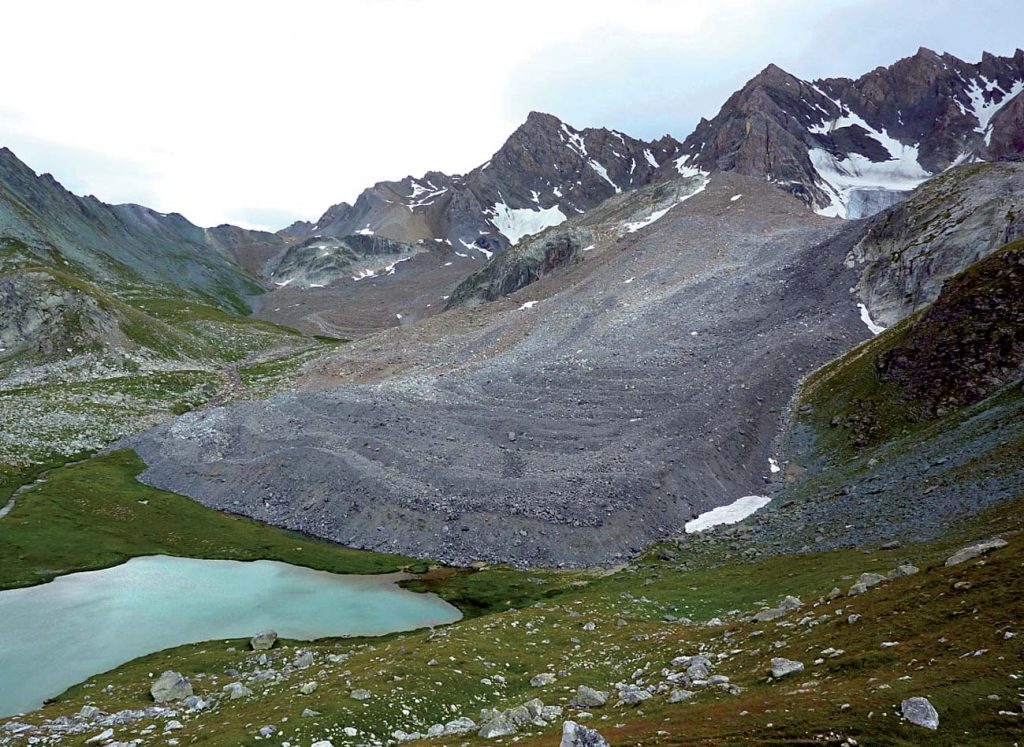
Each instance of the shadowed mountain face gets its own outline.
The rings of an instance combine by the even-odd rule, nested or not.
[[[1020,124],[1024,95],[1024,51],[1018,50],[1011,58],[985,54],[977,65],[922,49],[914,56],[872,71],[855,80],[839,78],[805,82],[771,64],[731,97],[713,120],[703,120],[683,144],[677,170],[730,171],[771,179],[823,214],[854,218],[872,214],[894,203],[919,183],[956,163],[1021,157],[1024,153]]]
[[[528,235],[593,207],[613,195],[649,182],[660,165],[676,154],[679,143],[667,136],[656,142],[644,142],[605,128],[577,130],[550,115],[533,112],[488,161],[462,177],[430,171],[421,178],[407,177],[399,182],[381,182],[364,191],[352,206],[344,202],[332,207],[315,223],[296,223],[280,233],[291,238],[342,237],[359,233],[372,233],[405,243],[436,242],[487,257]]]

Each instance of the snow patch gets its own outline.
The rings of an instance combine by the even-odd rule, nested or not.
[[[503,203],[496,203],[491,210],[491,221],[500,233],[506,237],[511,244],[517,244],[523,237],[537,233],[544,229],[564,222],[567,218],[557,205],[550,208],[533,210],[528,208],[514,209]]]
[[[605,167],[593,159],[589,159],[588,163],[598,175],[612,186],[617,194],[622,192],[621,188],[610,178]]]
[[[656,168],[660,165],[659,164],[650,150],[651,149],[644,149],[644,156],[648,163],[652,166]]]
[[[768,461],[771,474],[775,474],[781,471],[781,468],[778,462],[774,457],[770,457]]]
[[[771,502],[771,497],[753,495],[742,497],[730,504],[713,509],[700,515],[696,518],[686,523],[685,528],[686,533],[697,533],[715,526],[738,523]]]
[[[860,318],[869,329],[873,335],[877,335],[886,330],[886,327],[879,325],[871,318],[870,313],[865,304],[861,303],[857,305],[860,312]]]
[[[730,198],[730,202],[734,202],[738,200],[742,197],[742,194],[736,194]]]
[[[489,260],[493,255],[494,253],[474,243],[469,243],[462,239],[459,239],[460,242],[466,249],[478,251],[485,255],[485,258]],[[466,256],[465,254],[460,256]]]
[[[538,302],[535,300],[531,301],[528,301],[522,304],[519,308],[519,310],[524,310],[531,309]]]
[[[368,223],[364,228],[357,231],[356,232],[357,235],[362,235],[367,236],[374,235],[374,231],[370,229],[370,224]]]

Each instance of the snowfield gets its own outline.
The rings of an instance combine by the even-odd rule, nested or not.
[[[511,244],[517,244],[523,237],[537,233],[549,227],[558,225],[568,218],[557,205],[550,208],[533,210],[528,208],[514,209],[503,203],[496,203],[492,209],[491,221],[500,233],[506,237]]]
[[[738,523],[771,502],[771,497],[753,495],[740,498],[730,504],[713,509],[702,514],[685,524],[686,533],[697,533],[718,525],[733,524]]]

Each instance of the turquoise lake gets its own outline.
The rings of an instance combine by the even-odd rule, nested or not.
[[[188,643],[249,636],[270,628],[285,638],[308,640],[331,636],[374,635],[455,622],[462,613],[434,595],[409,592],[396,586],[403,574],[374,576],[338,575],[272,561],[243,562],[147,556],[108,569],[67,575],[43,585],[0,592],[0,718],[33,709],[71,686],[145,654]]]

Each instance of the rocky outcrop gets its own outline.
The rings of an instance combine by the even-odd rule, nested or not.
[[[896,384],[921,419],[940,417],[960,407],[980,401],[997,388],[1024,376],[1024,240],[1019,240],[982,260],[948,282],[937,301],[909,323],[900,343],[881,353],[875,364],[881,381]]]
[[[410,259],[419,253],[438,250],[422,245],[414,246],[374,235],[353,235],[340,238],[318,236],[298,242],[287,249],[267,267],[268,278],[277,286],[315,287],[328,285],[333,281],[344,278],[358,280],[394,273],[397,264]]]
[[[446,310],[495,300],[530,285],[551,272],[569,265],[582,258],[582,253],[594,248],[598,244],[640,230],[666,214],[671,208],[702,190],[706,179],[699,177],[680,177],[646,186],[611,199],[584,214],[572,217],[564,224],[546,230],[534,237],[526,239],[496,256],[479,270],[468,277],[451,293]]]
[[[847,262],[863,268],[857,291],[874,319],[884,326],[890,326],[935,300],[947,279],[1004,245],[1024,235],[1024,162],[962,166],[952,169],[917,189],[905,202],[873,219],[864,238],[851,253]]]
[[[193,695],[193,689],[189,680],[180,673],[168,670],[163,673],[152,685],[150,691],[152,697],[157,703],[161,703],[182,700]]]

